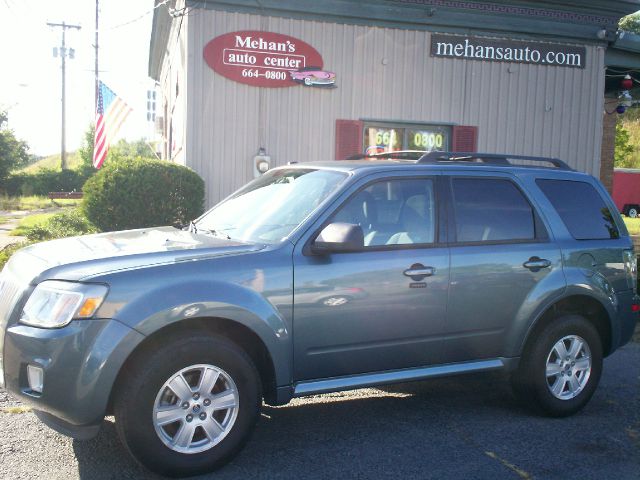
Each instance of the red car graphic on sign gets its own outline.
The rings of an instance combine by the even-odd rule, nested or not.
[[[307,67],[291,73],[291,79],[299,83],[303,83],[307,86],[330,86],[335,84],[336,75],[332,72],[322,70],[316,67]]]

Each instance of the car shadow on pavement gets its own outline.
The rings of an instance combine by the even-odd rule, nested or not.
[[[340,468],[357,469],[359,475],[368,476],[365,460],[378,456],[379,448],[393,444],[408,447],[420,437],[429,442],[437,442],[442,433],[457,435],[448,418],[469,415],[501,418],[522,416],[522,411],[512,394],[503,374],[477,374],[476,375],[433,380],[321,395],[295,400],[287,406],[277,407],[265,406],[253,436],[243,451],[230,464],[213,474],[200,477],[222,479],[255,478],[325,478],[330,475],[340,476]],[[129,478],[144,479],[162,478],[149,472],[132,460],[119,441],[113,421],[106,420],[97,438],[89,441],[73,441],[73,448],[79,464],[79,478],[98,480]],[[423,468],[428,459],[423,458],[415,463]]]
[[[151,473],[140,465],[128,454],[118,438],[113,418],[104,421],[99,434],[94,439],[83,441],[73,440],[72,444],[74,452],[78,462],[79,479],[91,479],[99,480],[132,478],[139,479],[155,479],[162,478]]]

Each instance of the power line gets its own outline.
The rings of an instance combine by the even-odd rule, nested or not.
[[[100,30],[104,31],[115,30],[134,23],[139,21],[143,19],[147,16],[152,13],[158,8],[167,4],[173,0],[164,0],[158,4],[151,9],[138,16],[132,19],[116,25],[105,27]]]

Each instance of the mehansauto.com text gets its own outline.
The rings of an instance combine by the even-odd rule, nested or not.
[[[585,64],[585,52],[579,48],[554,44],[535,43],[527,44],[523,42],[504,42],[474,37],[470,38],[464,38],[453,36],[443,36],[435,35],[432,40],[431,51],[432,56],[441,57],[451,57],[463,59],[513,62],[584,68]]]

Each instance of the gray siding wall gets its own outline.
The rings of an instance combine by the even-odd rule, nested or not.
[[[400,120],[430,123],[452,123],[479,126],[479,150],[560,157],[579,170],[598,175],[602,124],[604,80],[604,49],[587,45],[586,69],[434,58],[429,55],[430,32],[338,24],[207,10],[199,10],[189,17],[188,66],[187,164],[197,171],[207,182],[207,202],[210,206],[253,178],[251,161],[260,146],[266,147],[275,166],[291,161],[332,160],[335,149],[335,119],[357,119]],[[238,30],[264,30],[290,35],[313,45],[323,56],[325,69],[336,72],[338,89],[325,89],[297,87],[271,89],[253,87],[231,81],[213,71],[203,60],[203,47],[216,36]]]
[[[162,116],[161,129],[163,142],[161,150],[164,157],[182,165],[186,165],[187,152],[186,131],[187,125],[192,125],[186,120],[187,108],[187,96],[188,92],[186,75],[188,58],[187,45],[188,40],[187,31],[189,16],[175,18],[171,23],[168,44],[168,52],[163,58],[160,79],[160,98],[158,115]],[[176,3],[176,8],[183,8],[185,2],[181,0]],[[170,145],[169,141],[171,127],[173,131]]]

